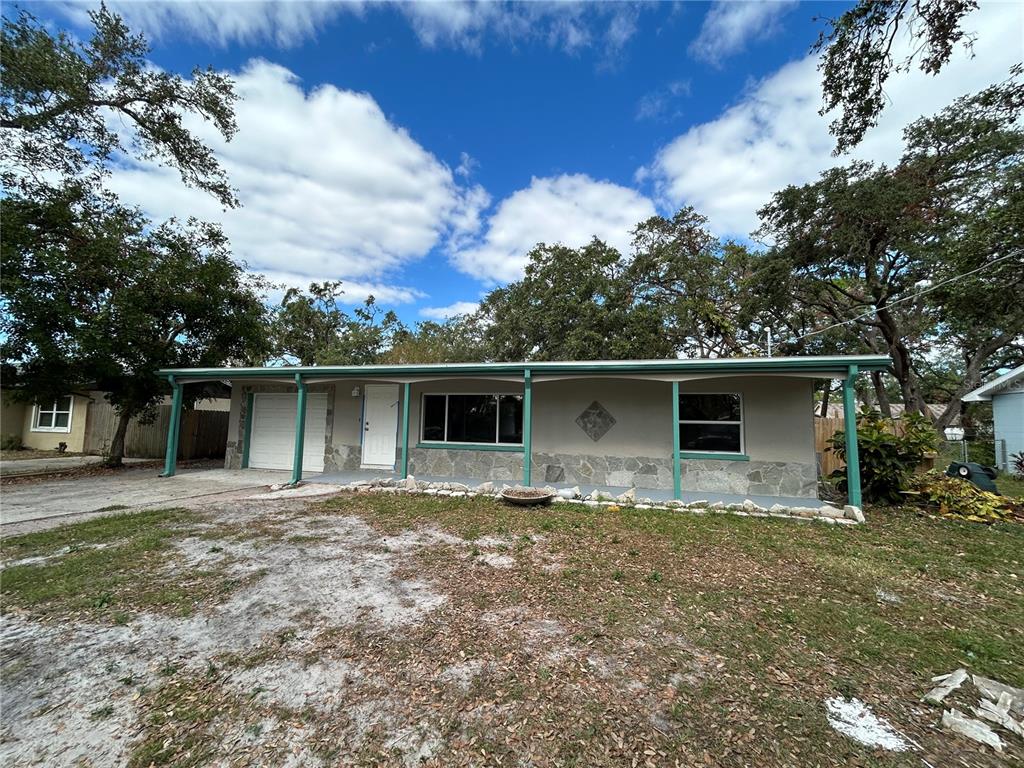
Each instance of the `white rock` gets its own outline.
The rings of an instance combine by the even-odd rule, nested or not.
[[[1010,696],[1010,709],[1024,716],[1024,689],[1013,687],[994,680],[976,675],[972,675],[972,681],[982,694],[994,701],[999,701],[1004,693]]]
[[[639,510],[644,510],[651,509],[652,505],[644,503],[639,503],[635,505],[635,508]]]
[[[615,501],[615,497],[611,494],[607,492],[598,490],[591,494],[591,499],[597,501]]]
[[[405,479],[401,481],[404,488],[408,490],[413,491],[418,490],[417,482],[414,476],[410,474]]]
[[[576,488],[560,489],[555,492],[556,497],[565,500],[570,500],[578,498],[580,495],[580,490],[577,486]]]
[[[465,491],[452,491],[451,494],[452,497],[463,497],[467,496],[467,492]]]
[[[943,713],[942,724],[944,728],[991,747],[997,752],[1002,752],[1002,742],[998,735],[986,724],[978,720],[967,717],[954,708]]]
[[[1013,701],[1009,693],[1003,692],[996,703],[986,699],[979,700],[979,707],[974,709],[975,714],[997,724],[1024,739],[1024,723],[1019,722],[1010,715],[1010,711]]]
[[[437,495],[442,496],[450,496],[452,495],[452,491],[448,489],[441,489],[437,491]]]
[[[635,488],[630,488],[616,498],[616,501],[623,503],[635,503],[636,499],[636,492]]]
[[[846,513],[842,510],[830,505],[826,505],[818,509],[818,515],[827,518],[844,518]]]
[[[494,485],[493,482],[488,481],[478,485],[474,490],[480,493],[493,493],[494,489]]]
[[[591,499],[587,499],[583,502],[586,506],[591,507],[595,507],[599,506],[599,502],[595,500]]]
[[[967,680],[968,674],[965,668],[958,668],[953,672],[946,675],[939,676],[932,678],[932,682],[939,684],[928,692],[922,699],[926,702],[937,705],[941,704],[945,697],[958,688]]]
[[[771,506],[768,511],[773,514],[784,514],[788,512],[788,508],[782,504],[776,503]]]
[[[852,505],[845,505],[844,508],[845,517],[860,523],[865,523],[865,518],[863,512],[860,508]]]

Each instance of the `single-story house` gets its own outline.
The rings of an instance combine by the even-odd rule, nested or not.
[[[0,391],[0,434],[27,449],[57,451],[61,443],[65,443],[65,450],[70,453],[98,452],[96,445],[109,443],[114,421],[103,390],[77,390],[44,402],[31,403],[12,397],[10,391]],[[194,410],[227,411],[230,407],[230,400],[225,397],[214,397],[196,401]],[[170,405],[172,399],[168,396],[161,405]],[[101,424],[93,424],[98,412]],[[96,435],[97,429],[102,429],[103,435]],[[163,437],[158,443],[162,447]]]
[[[995,451],[997,467],[1008,473],[1011,469],[1011,456],[1024,452],[1024,364],[978,388],[969,393],[962,398],[964,402],[975,402],[992,401]]]
[[[182,385],[213,380],[228,382],[232,389],[226,467],[291,470],[292,483],[306,475],[369,472],[532,485],[573,485],[663,491],[681,499],[685,493],[814,499],[818,493],[812,403],[814,379],[841,379],[848,404],[854,401],[853,378],[861,371],[885,370],[891,363],[886,356],[812,357],[234,368],[160,370],[172,385],[176,412],[180,411]],[[174,474],[176,429],[169,430],[165,475]],[[859,474],[852,472],[850,502],[860,506]],[[856,456],[854,408],[849,407],[850,448]]]

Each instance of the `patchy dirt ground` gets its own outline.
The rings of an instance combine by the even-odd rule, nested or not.
[[[919,702],[931,676],[963,663],[1011,683],[1021,685],[1022,618],[1021,563],[1007,555],[1024,540],[1020,534],[919,519],[848,531],[786,522],[699,518],[670,513],[599,514],[583,509],[512,510],[489,501],[348,495],[329,501],[251,499],[181,511],[144,513],[99,521],[4,542],[0,764],[53,766],[614,765],[931,765],[994,765],[1022,758],[1024,745],[1008,737],[1004,756],[939,731],[941,711]],[[904,753],[866,748],[829,726],[826,699],[857,695],[915,746]],[[939,551],[885,537],[920,529]]]

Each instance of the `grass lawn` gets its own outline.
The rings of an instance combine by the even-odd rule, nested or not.
[[[601,765],[848,766],[997,765],[1024,758],[1024,740],[1004,734],[1004,756],[939,730],[941,709],[920,703],[932,677],[959,668],[1024,687],[1024,526],[971,524],[923,517],[904,509],[868,509],[869,524],[850,528],[786,521],[625,509],[612,513],[568,504],[530,510],[481,499],[361,494],[276,508],[265,503],[246,518],[233,508],[202,514],[171,511],[113,518],[3,542],[5,561],[24,561],[2,572],[3,609],[41,643],[55,627],[122,625],[148,653],[199,628],[195,647],[148,656],[124,691],[80,704],[92,718],[121,718],[133,736],[118,759],[131,765],[275,764],[300,753],[310,765],[475,765]],[[905,754],[868,749],[833,730],[824,715],[826,698],[856,695],[922,748]],[[110,645],[101,663],[130,665],[132,656]],[[97,666],[97,691],[125,673]],[[967,713],[974,702],[965,690],[950,699]],[[172,576],[193,580],[184,593],[175,590]]]
[[[1001,474],[996,481],[997,488],[1002,495],[1024,499],[1024,477]]]

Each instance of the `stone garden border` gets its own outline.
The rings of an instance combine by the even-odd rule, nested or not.
[[[544,488],[554,494],[553,503],[574,504],[590,507],[628,507],[641,510],[649,509],[683,511],[695,514],[713,513],[752,517],[766,517],[818,522],[836,525],[854,525],[866,522],[861,508],[849,505],[842,508],[826,505],[819,508],[807,507],[787,507],[778,503],[767,509],[747,499],[740,503],[709,502],[705,501],[685,502],[674,500],[658,502],[642,497],[638,498],[634,488],[618,496],[599,491],[586,495],[581,494],[579,488],[564,489]],[[472,487],[458,482],[432,482],[418,481],[411,475],[405,479],[380,478],[355,482],[339,486],[340,490],[363,492],[400,494],[409,493],[453,497],[470,497],[485,496],[501,499],[500,490],[524,487],[505,485],[498,487],[491,481]],[[272,486],[272,490],[284,489],[291,486]]]

